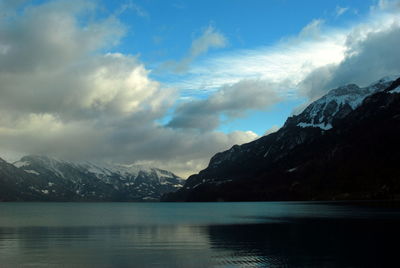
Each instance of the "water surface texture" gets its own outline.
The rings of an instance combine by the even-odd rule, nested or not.
[[[275,202],[265,203],[258,203],[0,203],[0,267],[193,267],[393,267],[399,265],[397,248],[400,238],[400,209],[379,203],[355,203]]]

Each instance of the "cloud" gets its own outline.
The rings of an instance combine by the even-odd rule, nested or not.
[[[102,21],[94,23],[86,24],[84,30],[78,27],[76,17],[82,15],[87,15],[93,12],[94,7],[92,3],[87,1],[59,1],[50,3],[34,8],[25,8],[23,15],[16,15],[11,18],[7,17],[2,19],[0,27],[0,34],[2,37],[0,41],[0,46],[3,47],[1,55],[0,70],[3,73],[33,73],[39,70],[45,69],[55,71],[63,66],[77,62],[82,58],[90,51],[95,51],[115,45],[125,31],[124,27],[116,20],[112,19]],[[63,65],[58,64],[63,61]]]
[[[349,9],[348,7],[343,7],[337,6],[335,10],[335,16],[338,17],[339,17],[346,13]]]
[[[191,63],[198,57],[203,54],[207,53],[210,49],[221,48],[225,47],[228,43],[226,38],[223,34],[219,32],[212,26],[207,26],[209,27],[205,28],[200,36],[192,41],[191,47],[187,56],[178,62],[171,62],[167,63],[168,68],[172,68],[175,72],[179,73],[183,73],[188,71]]]
[[[311,39],[317,40],[321,38],[321,28],[324,23],[324,20],[320,19],[315,19],[312,21],[302,29],[298,36],[297,40],[302,41],[302,40]]]
[[[280,83],[286,80],[284,91],[292,90],[300,81],[316,68],[332,63],[338,63],[344,58],[346,36],[340,32],[331,32],[327,33],[323,28],[324,22],[321,20],[314,20],[307,25],[302,30],[297,36],[283,39],[275,45],[266,47],[259,47],[254,49],[240,50],[224,53],[212,58],[207,58],[198,62],[194,63],[186,75],[170,82],[171,87],[184,88],[187,94],[197,94],[200,90],[213,92],[227,84],[233,84],[245,79],[260,79],[276,83]]]
[[[205,168],[208,164],[211,156],[218,152],[229,149],[233,145],[247,143],[259,137],[254,132],[248,131],[236,131],[228,134],[220,132],[202,132],[187,130],[181,131],[177,131],[167,128],[155,128],[153,133],[147,133],[146,137],[140,136],[141,142],[132,142],[134,139],[129,139],[132,143],[126,143],[120,148],[125,155],[125,150],[134,149],[135,152],[140,155],[138,163],[161,167],[173,170],[184,176],[190,176],[194,171],[198,171]],[[117,160],[120,152],[113,150]]]
[[[264,136],[265,136],[278,131],[281,127],[282,126],[274,125],[272,127],[267,130],[264,134]]]
[[[345,84],[354,83],[364,86],[387,75],[396,75],[400,74],[400,55],[398,52],[398,45],[400,41],[400,22],[393,22],[390,26],[378,31],[372,31],[365,33],[359,29],[356,30],[347,35],[347,45],[345,58],[338,64],[332,64],[321,67],[312,72],[300,83],[300,87],[304,90],[303,92],[312,99],[320,96],[328,90]]]
[[[189,57],[193,58],[197,57],[202,54],[207,52],[210,48],[221,48],[226,46],[227,42],[225,37],[220,33],[215,30],[214,27],[210,26],[206,28],[201,36],[193,41],[192,44],[190,51],[190,55]]]
[[[167,126],[174,128],[187,128],[208,131],[216,129],[221,123],[221,115],[225,115],[231,118],[242,116],[248,111],[253,110],[263,110],[277,103],[281,99],[275,89],[280,86],[276,84],[256,79],[258,80],[243,80],[231,85],[225,85],[219,90],[206,99],[202,100],[193,100],[182,104],[177,108],[173,117]]]
[[[29,1],[30,0],[11,0],[13,1],[7,0],[3,0],[1,1],[0,2],[0,16],[3,17],[10,16],[14,14],[15,13],[15,9],[19,7],[25,3]]]
[[[235,132],[227,134],[219,132],[208,132],[202,133],[191,131],[176,131],[151,124],[145,119],[141,120],[134,118],[130,120],[124,119],[114,122],[104,121],[104,117],[101,122],[89,120],[64,122],[52,114],[30,114],[7,124],[2,119],[0,131],[0,148],[17,152],[24,152],[56,156],[64,159],[109,161],[125,163],[151,164],[158,167],[172,170],[182,176],[187,176],[207,166],[210,156],[220,151],[225,150],[235,144],[240,144],[254,140],[258,136],[251,132]]]
[[[127,11],[130,10],[137,14],[139,16],[144,18],[148,18],[150,17],[148,12],[142,8],[142,7],[131,1],[130,1],[121,5],[114,14],[114,16],[118,16]]]
[[[176,130],[161,126],[158,122],[177,100],[178,94],[176,90],[162,85],[149,77],[149,72],[136,56],[124,54],[104,52],[116,46],[127,30],[114,14],[97,20],[97,7],[93,1],[51,1],[35,5],[18,6],[18,12],[14,12],[16,7],[9,7],[8,15],[0,18],[0,152],[20,154],[25,153],[42,154],[75,160],[100,160],[127,163],[139,162],[156,164],[160,167],[169,168],[181,175],[188,175],[205,167],[209,159],[214,153],[228,148],[234,144],[247,142],[255,138],[254,133],[246,132],[239,132],[228,134],[217,132],[200,133],[189,130]],[[208,49],[219,45],[216,40],[208,42],[204,41],[195,43],[193,50],[194,56],[203,53]],[[211,29],[205,34],[212,39],[216,38],[215,31]]]
[[[397,34],[395,30],[399,24],[399,11],[400,1],[379,1],[363,19],[343,28],[337,28],[327,25],[328,22],[318,19],[313,20],[301,30],[297,36],[284,38],[272,46],[243,50],[237,50],[221,54],[216,57],[204,59],[193,64],[188,74],[168,83],[173,87],[185,89],[185,94],[193,97],[202,96],[206,91],[210,94],[217,91],[225,85],[230,85],[246,79],[258,79],[276,83],[282,83],[282,87],[278,91],[282,94],[292,94],[314,98],[331,88],[351,81],[362,84],[366,84],[378,79],[386,73],[390,74],[397,71],[395,60],[399,54],[394,52],[396,48]],[[336,78],[329,83],[333,72],[340,65],[343,72],[340,78]],[[358,75],[348,69],[360,70]],[[372,72],[361,71],[362,68],[368,69]],[[345,73],[349,76],[344,80]],[[396,54],[390,58],[389,54]],[[373,65],[377,68],[368,68]],[[367,57],[369,52],[372,57]],[[356,59],[361,59],[357,64]]]
[[[379,0],[377,4],[377,5],[372,6],[371,9],[373,11],[379,10],[389,12],[398,12],[400,9],[400,1],[398,0]]]

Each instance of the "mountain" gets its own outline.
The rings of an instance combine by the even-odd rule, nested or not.
[[[363,89],[353,84],[333,89],[324,96],[310,104],[302,113],[288,118],[283,127],[276,132],[249,143],[235,146],[224,152],[218,153],[212,157],[207,168],[188,178],[183,188],[176,192],[164,196],[163,201],[209,201],[306,200],[365,199],[391,199],[400,197],[400,170],[397,166],[400,156],[400,78],[386,77]]]
[[[124,165],[96,164],[89,162],[81,162],[83,163],[65,161],[44,156],[37,156],[31,155],[22,157],[20,160],[12,164],[8,163],[4,160],[0,160],[0,201],[154,201],[159,200],[162,194],[175,191],[181,187],[184,181],[173,173],[160,169],[141,166],[129,165]]]

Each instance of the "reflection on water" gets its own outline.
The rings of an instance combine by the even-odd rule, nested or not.
[[[207,261],[212,258],[207,239],[200,231],[186,226],[148,226],[133,226],[131,227],[72,227],[68,228],[54,227],[42,227],[6,229],[1,230],[0,239],[1,263],[14,264],[28,264],[40,267],[46,264],[56,265],[66,264],[71,267],[82,266],[90,266],[97,267],[101,266],[144,267],[148,266],[163,267],[167,264],[179,267],[197,267],[198,258]]]
[[[0,203],[0,266],[10,267],[22,265],[29,267],[57,266],[72,267],[386,267],[396,266],[397,244],[400,239],[400,209],[353,205],[338,203],[290,203],[196,203],[190,204],[172,203]]]

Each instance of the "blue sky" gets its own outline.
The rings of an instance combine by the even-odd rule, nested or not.
[[[0,0],[0,156],[10,161],[26,154],[42,154],[76,161],[87,160],[147,165],[167,169],[185,177],[206,167],[211,157],[216,153],[253,140],[279,129],[288,117],[331,89],[349,83],[364,86],[387,75],[396,75],[400,73],[398,46],[400,42],[400,0],[302,0],[198,0],[194,1],[170,0]]]
[[[226,43],[223,47],[211,48],[205,53],[196,58],[190,65],[194,66],[199,62],[245,50],[257,50],[264,48],[273,47],[284,40],[298,35],[304,27],[314,20],[323,20],[325,27],[345,27],[353,24],[365,17],[376,1],[361,0],[357,1],[319,1],[315,0],[301,1],[272,0],[268,1],[258,0],[245,2],[239,0],[201,1],[148,1],[106,1],[102,3],[105,17],[112,13],[119,13],[118,17],[127,28],[127,32],[118,46],[113,47],[110,51],[115,52],[138,55],[140,59],[152,72],[149,76],[169,86],[174,86],[197,75],[193,73],[174,73],[163,67],[164,62],[179,61],[186,57],[193,41],[201,36],[207,28],[211,27],[225,38]],[[278,104],[267,109],[258,109],[236,119],[227,120],[217,129],[228,133],[235,130],[245,131],[250,130],[262,136],[271,127],[281,125],[297,106],[303,103],[307,100],[300,96]],[[192,90],[188,94],[186,86],[178,85],[178,89],[182,91],[182,96],[192,96],[198,98],[204,98],[210,92],[205,92],[200,88]],[[171,116],[167,116],[159,122],[168,122]],[[205,80],[209,78],[199,78]]]
[[[224,51],[253,48],[273,45],[283,38],[296,35],[315,18],[324,19],[328,25],[344,26],[365,16],[374,1],[362,0],[356,1],[310,1],[260,0],[246,1],[230,0],[206,1],[126,1],[127,5],[132,2],[133,7],[127,9],[119,15],[120,20],[129,27],[129,31],[122,41],[121,45],[114,50],[124,53],[140,53],[141,59],[151,66],[163,61],[184,57],[190,46],[193,39],[201,35],[203,29],[211,25],[218,29],[230,41]],[[113,12],[121,8],[121,1],[107,1],[103,4],[107,10]],[[338,8],[349,8],[342,15],[338,16]]]

